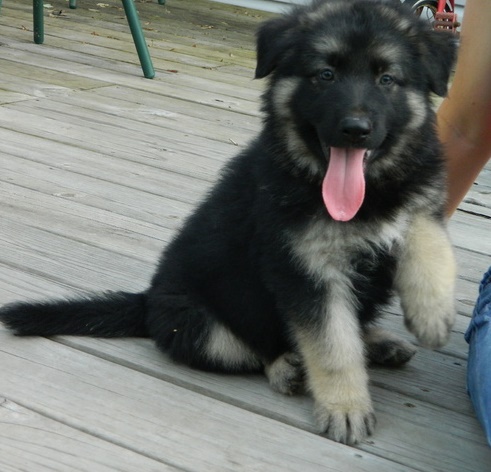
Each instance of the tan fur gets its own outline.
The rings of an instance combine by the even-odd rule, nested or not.
[[[331,293],[325,305],[324,325],[318,334],[305,330],[297,333],[300,351],[304,360],[307,376],[307,385],[315,400],[315,417],[322,431],[327,431],[331,439],[350,444],[357,442],[370,433],[374,423],[373,407],[368,389],[368,376],[365,365],[364,346],[359,325],[350,291],[342,282],[338,284],[333,281],[330,288]]]
[[[261,363],[248,346],[240,340],[229,330],[224,326],[216,322],[212,327],[205,349],[207,357],[212,361],[222,365],[229,369],[249,367],[250,369],[259,368]]]
[[[414,219],[409,227],[395,282],[397,290],[401,298],[401,303],[404,313],[406,326],[418,339],[422,345],[433,348],[441,347],[447,342],[455,319],[454,290],[456,275],[456,266],[452,247],[445,229],[429,217],[420,213]]]
[[[278,116],[282,118],[285,129],[285,134],[288,144],[288,150],[295,159],[298,165],[308,171],[313,175],[320,175],[322,172],[322,168],[316,158],[312,154],[305,142],[300,137],[294,123],[293,113],[290,103],[297,87],[300,87],[301,81],[298,77],[289,77],[280,79],[272,90],[274,107]]]
[[[314,413],[318,424],[322,431],[327,431],[329,437],[337,441],[351,444],[359,441],[372,432],[374,424],[374,412],[368,388],[368,376],[365,365],[362,342],[356,334],[350,340],[350,345],[355,349],[350,354],[349,361],[338,356],[332,359],[318,355],[326,347],[319,344],[319,340],[315,340],[305,337],[300,345],[306,368],[308,387],[314,397],[315,405]],[[355,351],[359,356],[354,356]],[[336,342],[336,347],[340,347]]]

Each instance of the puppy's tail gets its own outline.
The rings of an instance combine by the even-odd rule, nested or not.
[[[145,326],[146,310],[146,293],[135,294],[123,292],[110,292],[92,297],[31,303],[27,302],[13,303],[0,308],[0,321],[16,335],[23,336],[84,335],[99,337],[149,337]]]

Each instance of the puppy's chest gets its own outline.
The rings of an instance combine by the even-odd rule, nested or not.
[[[395,221],[377,224],[343,223],[320,220],[312,221],[303,230],[290,234],[290,246],[294,261],[312,276],[322,280],[328,281],[343,275],[351,277],[356,272],[358,264],[362,258],[365,263],[376,264],[381,254],[389,254],[396,257],[403,242],[407,225],[405,219],[400,218]]]

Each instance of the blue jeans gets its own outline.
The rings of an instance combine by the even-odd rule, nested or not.
[[[469,354],[467,370],[467,389],[475,410],[477,416],[482,425],[486,435],[488,443],[491,447],[491,266],[484,276],[479,288],[479,293],[470,324],[465,334],[465,338],[469,345]]]

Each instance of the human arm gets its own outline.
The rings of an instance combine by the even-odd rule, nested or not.
[[[448,167],[448,194],[447,215],[451,216],[491,156],[491,5],[489,0],[467,0],[461,35],[461,44],[454,79],[448,95],[441,104],[437,115],[439,136],[445,148]]]

